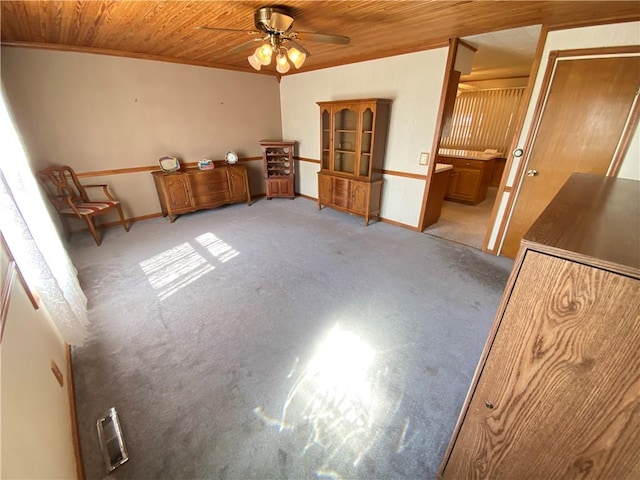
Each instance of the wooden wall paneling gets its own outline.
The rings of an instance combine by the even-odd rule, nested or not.
[[[265,2],[203,2],[199,1],[167,2],[140,1],[134,2],[114,2],[105,0],[86,2],[54,1],[0,1],[1,39],[3,44],[117,55],[277,75],[274,63],[258,72],[250,67],[246,59],[249,51],[229,53],[230,48],[241,44],[246,38],[245,32],[197,30],[198,25],[230,29],[255,30],[252,13]],[[296,1],[284,0],[280,3],[290,8],[294,19],[294,31],[335,33],[352,37],[350,46],[302,42],[311,52],[302,69],[306,71],[419,51],[442,46],[451,38],[462,37],[498,30],[533,25],[577,24],[634,20],[639,17],[637,1],[513,2],[507,8],[496,8],[494,2],[394,2],[393,8],[381,8],[379,1]],[[292,69],[286,74],[296,74],[298,70]]]

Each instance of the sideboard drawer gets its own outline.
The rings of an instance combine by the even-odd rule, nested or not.
[[[223,182],[207,183],[191,182],[191,191],[194,196],[212,194],[220,192],[224,192],[229,190],[229,186],[226,178]]]
[[[190,180],[192,187],[196,185],[200,185],[216,183],[222,182],[226,183],[228,178],[227,169],[220,169],[208,170],[195,172],[190,175]]]
[[[231,199],[229,191],[225,191],[223,192],[219,192],[206,195],[197,195],[193,197],[193,201],[195,206],[200,206],[218,203],[221,202],[227,202]]]

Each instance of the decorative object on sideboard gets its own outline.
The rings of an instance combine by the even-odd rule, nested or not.
[[[227,164],[232,165],[237,163],[239,159],[238,155],[233,151],[228,151],[225,155],[225,160]]]
[[[198,162],[198,168],[201,170],[210,170],[215,168],[215,165],[212,159],[204,159],[199,161]]]
[[[172,173],[178,171],[180,168],[180,163],[178,159],[173,156],[164,156],[159,159],[159,164],[161,169],[166,173]]]

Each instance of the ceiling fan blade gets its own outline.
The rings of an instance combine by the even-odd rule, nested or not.
[[[321,42],[328,43],[333,43],[337,44],[346,45],[350,43],[350,38],[345,36],[328,34],[317,33],[307,32],[296,32],[296,38],[300,40]]]
[[[286,39],[292,44],[300,51],[306,55],[308,58],[312,54],[301,45],[293,39],[291,38]]]
[[[286,14],[275,11],[271,13],[268,24],[270,28],[276,31],[280,32],[284,32],[288,31],[292,24],[294,19]]]
[[[232,54],[235,53],[239,52],[246,49],[251,46],[252,46],[258,41],[263,41],[263,39],[261,38],[254,38],[237,46],[229,50],[228,53]]]
[[[195,28],[198,30],[219,31],[233,32],[237,32],[251,34],[257,34],[262,33],[254,30],[246,30],[236,29],[222,28],[203,26],[199,26]]]

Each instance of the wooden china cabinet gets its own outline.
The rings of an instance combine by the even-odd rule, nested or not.
[[[318,208],[325,206],[357,215],[363,216],[367,226],[371,217],[379,217],[383,182],[382,175],[386,146],[391,100],[385,99],[363,99],[329,102],[318,102],[321,118],[321,170],[318,174]]]
[[[282,197],[294,199],[295,195],[294,188],[294,177],[295,175],[293,157],[294,147],[295,142],[289,141],[268,141],[264,140],[259,142],[262,150],[266,192],[266,196],[268,200],[274,197]]]

